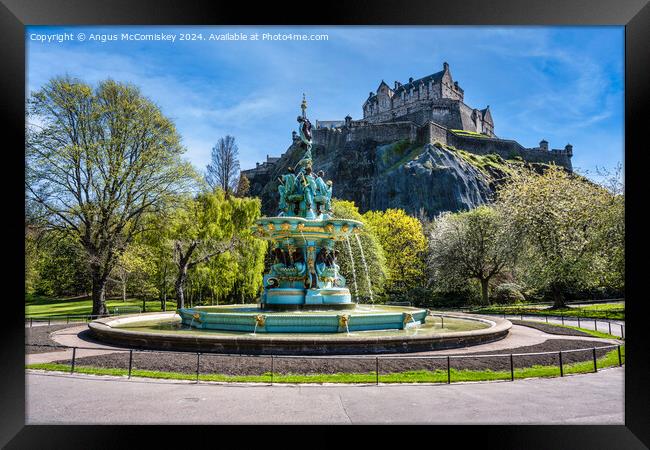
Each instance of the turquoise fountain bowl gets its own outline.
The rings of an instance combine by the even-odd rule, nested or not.
[[[183,325],[198,329],[248,332],[253,333],[334,333],[375,330],[399,330],[417,326],[424,323],[427,315],[427,310],[407,307],[377,306],[378,307],[360,306],[345,312],[327,310],[313,311],[303,311],[291,313],[270,311],[245,305],[238,306],[185,308],[177,310]]]

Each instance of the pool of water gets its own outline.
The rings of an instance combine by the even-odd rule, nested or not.
[[[401,336],[415,336],[477,330],[488,328],[490,324],[475,320],[448,317],[444,317],[444,327],[440,317],[433,316],[427,317],[425,323],[401,330],[377,330],[330,333],[253,333],[246,332],[200,329],[192,328],[186,325],[182,325],[179,317],[175,315],[174,319],[145,320],[117,325],[111,327],[128,330],[161,334],[178,334],[195,335],[255,337],[257,339],[273,339],[279,337],[295,337],[299,336],[312,338],[343,339],[350,337],[378,337]],[[376,306],[374,310],[361,312],[356,310],[351,311],[352,314],[394,312],[394,307]],[[298,314],[332,314],[334,311],[311,311],[307,312],[294,312]],[[249,312],[234,307],[232,312]],[[258,308],[250,308],[250,312],[263,312]],[[269,313],[264,314],[295,314],[293,312]],[[220,307],[218,312],[226,312]],[[385,307],[392,309],[382,311]]]

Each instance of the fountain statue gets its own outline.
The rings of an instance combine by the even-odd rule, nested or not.
[[[363,224],[359,221],[333,218],[331,208],[332,180],[325,180],[325,173],[321,170],[314,174],[311,150],[313,146],[311,124],[306,114],[307,104],[303,94],[302,113],[298,118],[300,142],[304,153],[296,165],[287,169],[287,173],[278,178],[279,210],[276,217],[263,217],[257,221],[255,232],[258,237],[271,241],[274,262],[269,273],[263,276],[263,292],[261,298],[261,307],[268,309],[317,309],[324,306],[331,309],[353,309],[354,305],[345,278],[340,274],[336,260],[338,253],[334,248],[335,241],[341,241],[359,232]]]

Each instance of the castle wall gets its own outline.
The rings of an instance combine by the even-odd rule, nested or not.
[[[315,144],[331,147],[341,145],[346,142],[353,141],[363,141],[370,140],[378,142],[392,142],[406,139],[412,142],[417,141],[418,131],[417,126],[410,122],[393,122],[389,123],[381,123],[370,125],[354,126],[350,128],[345,127],[336,129],[320,129],[312,130]]]
[[[418,130],[418,142],[425,144],[434,144],[438,142],[444,145],[447,145],[447,137],[448,133],[447,128],[441,126],[436,123],[432,122],[428,122]]]
[[[555,150],[549,151],[525,148],[515,141],[500,139],[475,138],[458,136],[448,132],[447,140],[447,144],[454,147],[474,153],[482,155],[491,154],[497,154],[506,159],[512,159],[518,156],[528,162],[549,164],[552,163],[566,168],[572,170],[571,158],[567,151],[563,150]]]

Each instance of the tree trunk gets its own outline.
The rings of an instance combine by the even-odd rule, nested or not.
[[[167,267],[166,265],[163,273],[162,288],[162,302],[161,309],[162,311],[166,311],[167,291],[166,283],[167,279]]]
[[[177,303],[177,308],[184,308],[184,294],[183,289],[184,285],[187,275],[187,267],[184,267],[179,270],[179,274],[176,280],[175,284],[175,288]]]
[[[106,315],[108,312],[105,302],[105,295],[106,277],[102,277],[99,273],[99,269],[95,269],[94,273],[92,275],[92,295],[91,293],[92,301],[92,315]]]
[[[126,302],[126,279],[122,280],[122,298],[123,302]]]
[[[488,290],[489,286],[489,279],[480,279],[481,287],[482,302],[485,306],[489,304],[489,299],[488,294],[489,294]]]
[[[552,287],[553,299],[554,302],[553,309],[558,309],[563,308],[565,307],[564,298],[564,296],[561,287],[557,285],[553,285]]]

